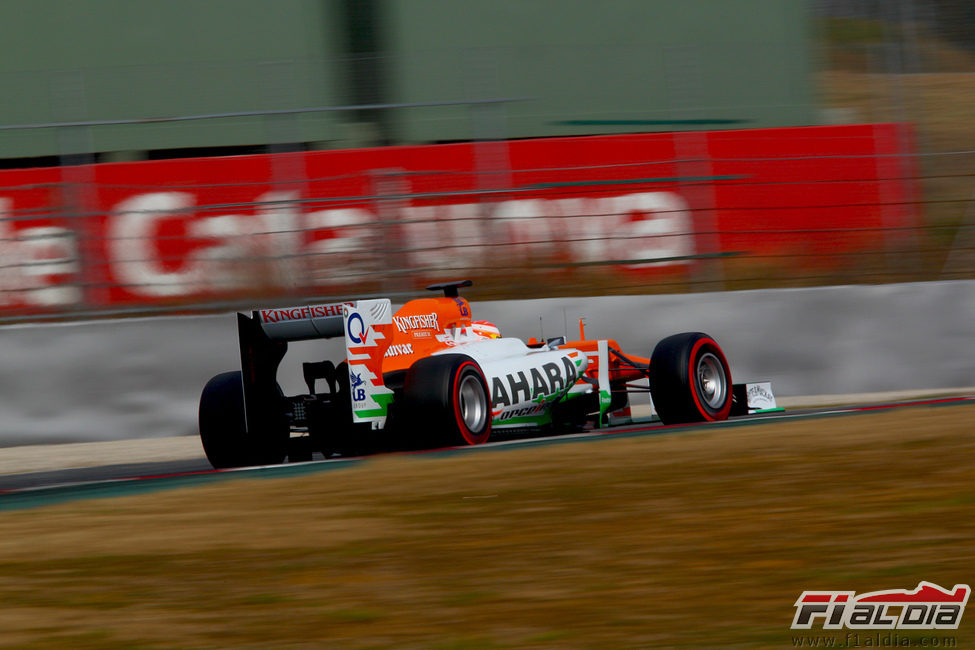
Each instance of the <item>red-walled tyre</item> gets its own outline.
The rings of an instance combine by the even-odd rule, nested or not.
[[[487,382],[479,365],[465,355],[441,355],[422,359],[413,364],[407,372],[403,389],[403,402],[408,416],[407,420],[411,435],[426,444],[435,445],[472,445],[483,444],[489,439],[491,431],[491,407]]]
[[[732,405],[732,380],[729,365],[716,341],[706,334],[698,332],[677,334],[666,338],[657,344],[652,354],[649,372],[649,384],[654,405],[661,420],[666,424],[724,420],[728,418]]]

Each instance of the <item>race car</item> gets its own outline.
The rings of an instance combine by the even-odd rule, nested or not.
[[[308,460],[316,450],[326,457],[358,455],[379,449],[407,449],[482,444],[505,430],[533,430],[554,433],[607,426],[611,414],[626,411],[631,392],[649,390],[657,416],[665,424],[726,420],[733,413],[749,412],[749,393],[770,391],[769,385],[733,385],[729,365],[717,341],[701,332],[679,333],[659,341],[649,359],[624,353],[613,339],[587,339],[581,320],[579,341],[565,341],[563,337],[542,341],[504,337],[496,324],[473,320],[469,303],[458,290],[473,283],[467,280],[429,286],[443,296],[411,300],[394,313],[389,299],[367,299],[350,302],[259,310],[237,316],[242,370],[218,374],[206,384],[200,400],[199,429],[206,456],[215,469]],[[277,379],[278,369],[291,341],[344,337],[345,359],[304,362],[301,369],[308,393],[286,397]]]

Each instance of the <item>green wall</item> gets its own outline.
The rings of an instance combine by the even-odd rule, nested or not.
[[[809,124],[814,122],[809,38],[809,10],[805,0],[498,0],[389,0],[388,38],[391,54],[392,101],[409,102],[448,97],[454,99],[501,97],[526,98],[530,101],[505,105],[502,116],[509,137],[700,128],[748,127]],[[468,109],[419,109],[398,114],[402,136],[409,140],[467,139],[474,135]],[[492,116],[482,109],[473,129],[492,128]]]
[[[500,106],[420,108],[278,117],[249,117],[173,123],[0,131],[0,159],[78,153],[259,145],[275,142],[297,142],[329,147],[368,143],[370,138],[389,143],[705,128],[727,128],[811,124],[815,114],[811,74],[808,0],[267,0],[47,0],[0,3],[0,125],[159,117],[375,102],[397,103],[459,101],[505,97],[529,100]],[[361,65],[377,47],[379,59]]]
[[[337,38],[328,38],[329,29],[337,31],[331,12],[335,5],[314,0],[93,0],[89,1],[47,0],[32,2],[3,2],[0,8],[0,125],[157,117],[337,104],[334,59],[338,55]],[[273,139],[312,141],[329,139],[332,114],[288,119],[241,118],[177,123],[52,130],[0,131],[0,158],[43,156],[83,149],[98,151],[261,144]]]

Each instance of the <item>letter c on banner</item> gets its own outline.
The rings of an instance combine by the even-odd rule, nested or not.
[[[136,195],[116,205],[109,220],[110,226],[108,246],[112,270],[117,282],[133,293],[157,297],[178,296],[190,293],[199,277],[193,267],[179,271],[169,271],[163,268],[157,246],[155,231],[156,222],[193,206],[193,195],[182,192],[158,192]]]

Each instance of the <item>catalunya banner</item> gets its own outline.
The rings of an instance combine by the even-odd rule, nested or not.
[[[417,286],[430,279],[589,266],[611,273],[687,277],[702,260],[734,255],[786,266],[803,257],[822,261],[885,247],[890,234],[917,226],[916,183],[911,159],[904,155],[905,124],[863,125],[578,137],[100,164],[86,166],[0,171],[0,315],[180,305],[283,295],[345,295],[388,277],[416,279]]]

